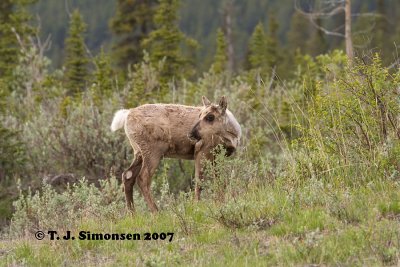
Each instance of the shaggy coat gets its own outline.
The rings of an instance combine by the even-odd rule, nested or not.
[[[211,104],[209,100],[203,97],[203,107],[197,107],[172,104],[147,104],[131,109],[123,109],[116,112],[110,130],[115,131],[123,127],[134,151],[134,160],[128,169],[123,173],[122,178],[128,209],[133,210],[133,186],[136,181],[151,211],[157,211],[157,207],[151,195],[150,188],[151,179],[158,166],[162,157],[195,160],[196,181],[204,179],[201,171],[203,159],[213,160],[211,150],[221,143],[226,148],[228,156],[232,154],[238,146],[241,134],[240,126],[232,114],[227,108],[227,103],[224,96],[218,105]],[[200,199],[200,185],[196,182],[195,192],[196,198]]]

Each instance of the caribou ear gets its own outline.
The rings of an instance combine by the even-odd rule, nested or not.
[[[227,101],[225,96],[222,96],[219,102],[219,106],[222,112],[222,114],[224,114],[227,108]]]
[[[211,101],[209,100],[204,96],[202,96],[202,101],[204,106],[206,107],[211,105]]]

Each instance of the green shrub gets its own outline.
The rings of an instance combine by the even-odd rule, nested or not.
[[[223,202],[229,199],[236,198],[247,191],[249,187],[257,183],[261,180],[262,173],[258,169],[256,165],[248,161],[241,159],[239,155],[232,158],[226,158],[225,151],[222,146],[218,146],[214,151],[215,158],[214,162],[206,161],[204,170],[205,180],[203,186],[204,194],[209,198],[213,199],[218,202]]]
[[[115,177],[109,179],[101,181],[100,186],[96,187],[83,179],[78,183],[68,187],[63,193],[58,193],[48,184],[43,185],[41,192],[36,191],[34,195],[30,190],[25,196],[20,190],[20,196],[14,203],[15,212],[13,215],[10,227],[10,234],[21,235],[39,230],[43,231],[57,229],[63,229],[67,230],[77,226],[84,219],[93,219],[99,222],[105,220],[114,220],[123,216],[125,212],[124,196],[120,186]]]
[[[322,176],[326,174],[339,175],[343,178],[355,177],[359,180],[368,180],[372,178],[392,175],[398,163],[393,164],[397,156],[394,156],[400,141],[398,120],[400,111],[396,90],[400,77],[400,73],[391,75],[387,69],[383,67],[378,56],[372,59],[371,63],[360,61],[345,66],[343,70],[332,64],[327,64],[328,59],[326,55],[323,61],[327,67],[326,72],[333,78],[325,80],[325,84],[318,86],[317,93],[308,109],[308,124],[302,128],[303,136],[301,140],[304,155],[298,154],[300,165],[309,165],[299,168],[307,171],[312,175]],[[306,163],[301,163],[306,156]]]
[[[63,111],[59,107],[59,101],[43,105],[32,118],[23,127],[23,137],[26,143],[29,162],[33,171],[33,177],[48,174],[73,173],[77,175],[85,176],[89,180],[96,180],[104,178],[111,172],[119,172],[133,160],[133,153],[123,131],[112,133],[109,127],[111,123],[114,112],[118,109],[112,101],[104,101],[101,107],[94,105],[90,93],[81,99],[66,105],[66,116],[62,115]]]
[[[380,203],[378,207],[380,212],[382,215],[383,216],[390,218],[400,218],[400,195],[393,194],[391,198],[391,199],[388,200],[384,202]]]
[[[205,165],[205,174],[206,178],[202,185],[204,198],[211,200],[214,205],[209,205],[208,216],[209,216],[228,228],[233,228],[254,227],[258,229],[262,229],[268,227],[275,222],[278,215],[275,210],[268,208],[268,200],[262,200],[263,197],[252,191],[254,188],[266,186],[268,180],[264,178],[265,173],[249,160],[240,157],[245,156],[241,153],[233,158],[226,158],[224,149],[219,146],[214,151],[215,159],[214,163],[208,161]]]

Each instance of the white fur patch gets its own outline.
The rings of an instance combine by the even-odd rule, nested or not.
[[[131,178],[133,174],[132,171],[127,171],[126,174],[126,178],[127,180]]]
[[[129,110],[125,109],[120,109],[122,110],[118,110],[115,114],[112,122],[111,127],[110,127],[113,132],[124,127],[125,122],[127,117],[129,113]]]
[[[241,137],[241,127],[232,113],[227,109],[226,111],[229,122],[228,122],[230,126],[232,126],[236,132],[239,140]]]

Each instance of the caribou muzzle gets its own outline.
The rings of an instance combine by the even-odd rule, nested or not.
[[[224,147],[226,151],[225,155],[228,157],[232,155],[236,150],[237,149],[231,146],[227,147],[224,146]]]
[[[201,139],[201,137],[199,133],[199,128],[198,130],[200,122],[197,122],[188,135],[189,139],[191,139],[193,141],[200,141]]]

